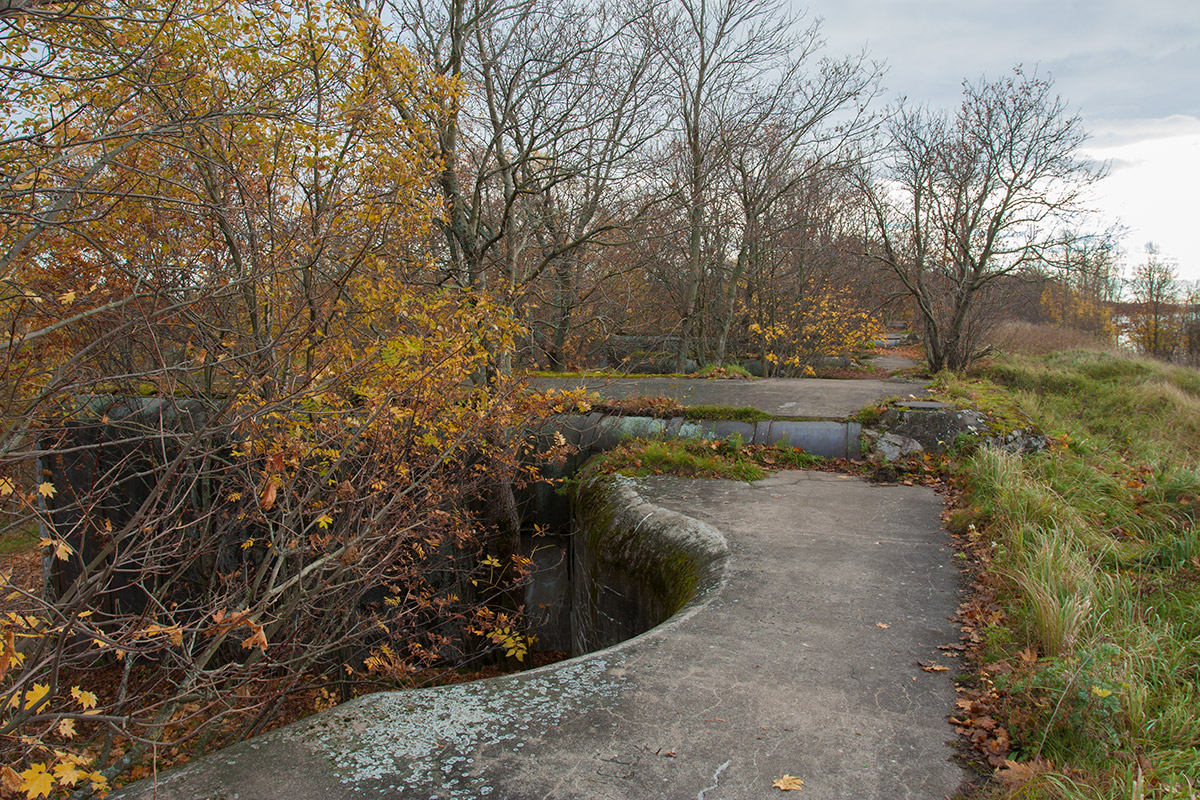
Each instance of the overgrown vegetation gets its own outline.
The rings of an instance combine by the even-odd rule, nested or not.
[[[1200,794],[1200,534],[1196,528],[1200,487],[1200,374],[1137,358],[1090,350],[1035,356],[1007,356],[995,360],[970,381],[944,377],[939,385],[947,396],[968,396],[1003,416],[1017,408],[1042,423],[1053,444],[1045,452],[1023,457],[985,448],[960,465],[965,504],[952,517],[952,525],[974,545],[996,605],[983,613],[984,664],[967,702],[960,705],[959,721],[970,729],[980,715],[1006,716],[1012,751],[999,773],[1005,784],[994,793],[1005,798],[1197,798]]]
[[[752,423],[776,419],[795,419],[786,417],[779,417],[749,406],[741,407],[718,405],[685,405],[673,398],[658,396],[634,396],[620,399],[607,399],[593,398],[590,404],[591,410],[622,416],[644,416],[666,419],[677,417],[689,420],[737,421]]]
[[[735,439],[712,441],[689,439],[661,440],[639,439],[629,440],[608,451],[593,458],[580,472],[579,479],[586,479],[600,473],[616,473],[632,477],[668,474],[686,477],[717,478],[745,481],[761,480],[772,470],[809,468],[822,462],[823,458],[806,453],[802,449],[783,446],[746,445]]]

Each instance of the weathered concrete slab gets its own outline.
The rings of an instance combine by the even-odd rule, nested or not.
[[[774,415],[805,418],[840,419],[850,416],[866,405],[891,396],[920,398],[929,395],[923,385],[916,382],[892,380],[785,379],[781,378],[754,380],[711,380],[684,378],[655,377],[632,379],[578,378],[540,378],[532,382],[542,388],[586,388],[610,399],[643,396],[664,396],[673,398],[686,405],[720,405],[755,408]]]
[[[914,368],[918,366],[918,361],[907,357],[889,354],[882,354],[872,357],[870,360],[871,365],[881,372],[890,373],[901,370]]]
[[[642,496],[661,507],[699,519],[724,534],[730,547],[723,585],[664,625],[616,647],[523,675],[439,689],[369,696],[199,761],[160,779],[156,796],[146,781],[112,797],[167,798],[463,798],[631,800],[646,798],[742,798],[774,796],[770,784],[785,773],[803,778],[808,800],[944,797],[953,793],[966,775],[952,761],[946,716],[953,699],[950,672],[928,674],[915,665],[917,659],[955,665],[935,648],[958,637],[948,618],[955,608],[957,575],[937,516],[942,505],[933,493],[920,487],[878,486],[825,473],[786,472],[756,484],[659,478],[640,483]]]

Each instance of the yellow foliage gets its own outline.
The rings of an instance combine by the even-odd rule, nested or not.
[[[754,322],[749,325],[749,331],[758,341],[767,361],[778,367],[785,367],[805,375],[814,374],[809,364],[818,357],[841,355],[870,347],[886,331],[882,323],[858,305],[851,288],[843,287],[822,292],[802,302],[783,307],[771,323]]]
[[[1091,333],[1105,341],[1115,341],[1116,333],[1110,305],[1096,298],[1080,292],[1062,283],[1050,282],[1043,289],[1040,304],[1043,317],[1051,324],[1066,328],[1071,328]]]

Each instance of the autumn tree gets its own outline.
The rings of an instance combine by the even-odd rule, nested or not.
[[[1127,332],[1134,345],[1139,351],[1164,359],[1170,359],[1179,345],[1180,336],[1176,319],[1178,308],[1177,274],[1175,264],[1164,256],[1156,245],[1149,243],[1145,249],[1145,260],[1134,268],[1128,284],[1135,304],[1131,313]]]
[[[522,463],[522,426],[546,407],[507,379],[472,381],[520,332],[512,311],[467,288],[433,288],[429,235],[440,222],[440,204],[427,190],[439,176],[440,115],[461,89],[394,42],[377,13],[334,2],[211,4],[195,0],[155,13],[116,2],[31,6],[8,23],[8,109],[20,109],[0,147],[6,220],[3,233],[0,487],[7,530],[39,528],[53,566],[51,594],[19,593],[24,612],[0,630],[0,741],[7,763],[28,765],[26,783],[84,774],[97,785],[132,766],[146,749],[219,729],[235,737],[263,729],[290,694],[367,675],[397,678],[492,651],[522,655],[526,646],[511,589],[529,570],[520,553],[497,546],[495,519],[480,502],[499,480],[516,487],[532,478]],[[71,742],[90,738],[96,746],[86,757]]]
[[[1064,100],[1053,93],[1051,82],[1018,69],[1008,78],[964,84],[962,105],[953,116],[902,103],[894,111],[883,142],[887,161],[880,172],[864,181],[869,211],[870,255],[900,279],[913,299],[924,333],[926,354],[931,369],[963,369],[984,351],[991,307],[983,298],[999,280],[1041,264],[1047,252],[1062,244],[1058,231],[1082,210],[1084,188],[1103,172],[1080,158],[1079,149],[1087,137],[1080,116],[1071,114]]]
[[[1116,333],[1113,317],[1113,305],[1120,293],[1120,267],[1116,231],[1110,230],[1094,234],[1072,233],[1063,236],[1064,245],[1056,252],[1049,254],[1047,267],[1043,271],[1040,304],[1043,319],[1051,324],[1088,332],[1103,341],[1114,342]]]

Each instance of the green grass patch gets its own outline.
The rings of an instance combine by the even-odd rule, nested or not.
[[[1200,798],[1200,508],[1200,373],[1114,353],[1076,351],[1038,356],[1005,356],[967,379],[938,376],[939,395],[979,406],[1007,426],[1032,420],[1051,437],[1047,451],[1023,457],[984,447],[957,465],[965,491],[963,516],[979,526],[990,545],[990,571],[1007,617],[991,629],[983,653],[988,661],[1020,666],[996,674],[1016,759],[1039,764],[1021,787],[1011,786],[996,796],[1041,798],[1152,797]],[[1143,787],[1156,786],[1155,793],[1138,794],[1139,769]],[[1036,652],[1034,663],[1020,655]]]
[[[694,377],[708,379],[755,379],[753,375],[747,370],[738,364],[726,364],[724,365],[706,365],[695,373]]]
[[[818,465],[823,459],[796,448],[781,446],[747,446],[735,439],[711,441],[692,439],[659,440],[633,439],[621,443],[616,447],[589,460],[579,472],[578,479],[585,480],[599,473],[616,473],[632,477],[644,477],[667,474],[684,477],[718,478],[750,482],[763,479],[769,472],[782,469],[802,469]]]
[[[666,378],[681,379],[685,378],[700,379],[723,379],[756,380],[756,378],[739,365],[728,364],[723,366],[709,365],[693,373],[654,373],[624,372],[613,369],[598,369],[578,371],[528,371],[524,373],[527,377],[536,378],[593,379],[637,379]]]
[[[26,527],[14,529],[10,528],[0,534],[0,556],[14,555],[31,551],[38,548],[40,540],[36,524],[32,524]]]
[[[737,421],[751,423],[779,419],[795,419],[788,417],[779,417],[751,407],[737,407],[718,405],[708,405],[686,406],[672,398],[656,396],[637,396],[619,399],[597,399],[592,402],[592,410],[620,416],[643,416],[665,419],[679,417],[689,420]]]
[[[528,371],[523,374],[531,378],[598,379],[636,379],[659,378],[686,378],[695,377],[694,375],[679,373],[652,373],[624,372],[612,369],[593,369],[595,370],[572,371],[557,372],[553,371]]]

